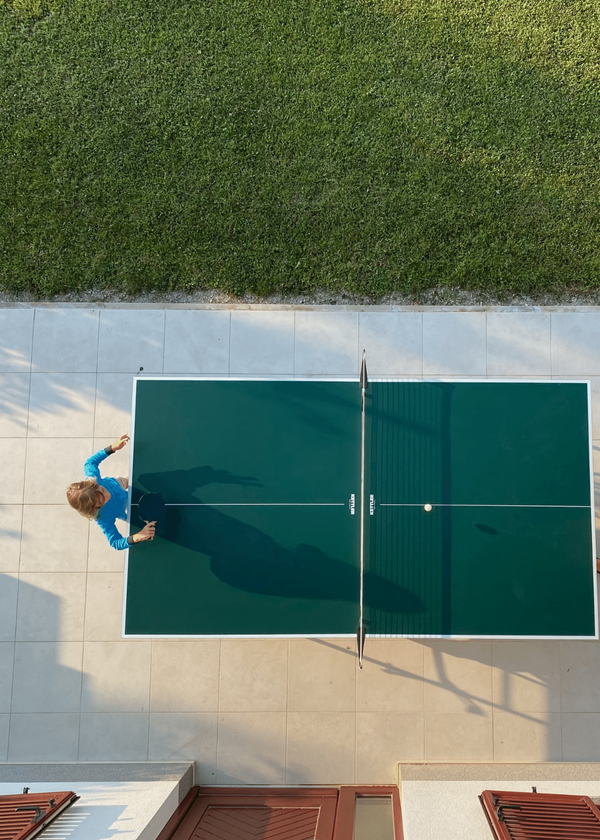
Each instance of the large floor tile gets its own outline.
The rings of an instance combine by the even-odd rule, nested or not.
[[[96,396],[94,438],[101,438],[116,439],[123,434],[129,434],[131,430],[132,407],[134,380],[132,374],[98,374],[96,382]]]
[[[279,375],[294,374],[294,311],[267,311],[263,310],[249,311],[242,311],[231,312],[230,362],[229,369],[231,374]]]
[[[82,712],[146,712],[149,708],[149,696],[151,653],[151,642],[122,641],[120,642],[86,642],[84,653],[84,675],[82,705]]]
[[[8,744],[10,720],[10,714],[0,714],[0,762],[5,762],[8,758]]]
[[[81,715],[78,761],[146,761],[148,753],[148,714],[99,713]]]
[[[248,713],[220,713],[218,719],[217,768],[216,783],[229,785],[244,784],[283,784],[285,779],[286,733],[286,716],[284,712],[252,712]]]
[[[369,376],[400,377],[421,376],[423,371],[422,336],[422,312],[362,312],[359,316],[359,354],[366,349],[367,367]]]
[[[425,312],[423,316],[423,376],[442,376],[448,374],[486,376],[486,317],[484,312]]]
[[[356,715],[350,712],[289,712],[288,717],[288,733],[286,783],[291,784],[352,784],[355,780],[356,737]]]
[[[414,712],[423,710],[424,692],[423,676],[424,658],[424,646],[418,642],[402,639],[369,639],[366,644],[363,669],[357,673],[357,712]]]
[[[214,784],[216,776],[217,738],[217,713],[156,713],[149,716],[150,723],[148,760],[175,761],[185,760],[196,762],[197,783]],[[202,778],[198,780],[199,770]]]
[[[0,438],[0,462],[2,466],[2,480],[0,484],[0,504],[21,504],[23,500],[23,494],[25,474],[26,440],[19,438]]]
[[[497,376],[551,375],[550,340],[550,314],[542,312],[488,312],[487,317],[487,375],[492,377]]]
[[[397,713],[393,712],[366,712],[357,714],[357,731],[356,784],[391,784],[397,782],[397,761],[421,761],[424,757],[424,721],[422,712]]]
[[[18,575],[13,573],[4,573],[0,575],[0,641],[14,641],[16,629],[16,618],[18,595]]]
[[[96,374],[78,373],[71,374],[57,373],[35,374],[31,375],[31,390],[29,412],[29,437],[71,438],[93,436]]]
[[[34,309],[25,309],[0,308],[0,371],[30,371],[33,336]]]
[[[22,572],[84,572],[86,568],[86,557],[90,522],[67,504],[46,504],[36,505],[30,504],[23,507],[23,518],[20,567]]]
[[[229,370],[230,312],[226,310],[166,310],[164,374],[227,374]]]
[[[300,311],[296,314],[295,347],[295,375],[358,376],[360,364],[358,342],[358,312],[332,312]]]
[[[29,438],[27,446],[27,459],[25,473],[25,481],[24,500],[26,504],[45,505],[64,505],[66,501],[66,488],[73,482],[83,479],[83,466],[85,461],[93,452],[91,438]]]
[[[528,761],[533,762],[562,761],[561,732],[561,715],[557,713],[514,713],[494,710],[494,761],[513,762]]]
[[[216,712],[218,708],[219,688],[220,650],[221,641],[217,640],[158,640],[153,641],[152,654],[152,669],[150,707],[152,712]]]
[[[600,754],[600,713],[590,714],[562,714],[562,734],[563,760],[569,762],[597,762]]]
[[[288,652],[288,641],[284,639],[270,639],[266,640],[250,639],[224,639],[221,644],[219,699],[219,710],[223,712],[232,712],[285,711],[287,698]]]
[[[548,641],[495,641],[493,645],[493,699],[495,708],[507,711],[544,712],[559,712],[561,708],[560,702],[560,650],[558,642]]]
[[[12,704],[12,713],[57,713],[78,712],[80,707],[81,687],[82,642],[23,642],[16,644]]]
[[[14,643],[10,642],[0,642],[0,713],[9,713],[11,705],[12,684],[14,661]]]
[[[109,309],[101,311],[100,322],[98,360],[98,373],[131,373],[135,374],[141,371],[145,374],[162,373],[163,367],[165,313],[161,310]]]
[[[429,712],[425,714],[425,759],[431,761],[459,761],[463,762],[488,761],[493,760],[493,731],[491,710],[483,712],[461,713]]]
[[[290,711],[329,711],[354,712],[356,708],[356,660],[354,654],[354,645],[344,641],[329,640],[291,639],[290,644],[289,669],[289,694],[288,707]]]
[[[492,700],[491,642],[483,641],[441,641],[424,644],[425,710],[429,712],[463,712],[477,714],[488,713]]]
[[[77,760],[79,729],[79,714],[11,714],[10,726],[8,760],[14,762],[73,762]]]
[[[562,711],[573,713],[595,713],[600,712],[600,642],[580,642],[560,642]]]
[[[32,366],[33,370],[48,371],[95,372],[97,362],[99,309],[87,308],[80,309],[64,308],[37,308],[35,314]]]
[[[120,641],[122,631],[123,587],[123,572],[94,572],[87,575],[87,583],[85,605],[85,622],[84,637],[86,641]]]
[[[19,570],[19,564],[21,541],[21,535],[23,512],[23,506],[19,505],[0,505],[0,572],[15,572]]]
[[[123,550],[116,550],[111,547],[106,537],[96,523],[92,522],[89,527],[89,539],[87,561],[88,559],[88,572],[123,572],[126,552]],[[121,529],[122,534],[126,532],[126,526]],[[119,527],[119,520],[116,527]]]
[[[20,574],[16,637],[17,641],[78,641],[83,639],[83,626],[85,606],[86,576],[84,572],[41,572],[41,573]]]
[[[29,373],[0,372],[0,437],[10,437],[15,438],[27,436],[27,426],[29,402],[30,381],[31,377]]]
[[[551,316],[551,337],[552,371],[554,375],[564,374],[569,375],[600,375],[600,312],[553,312]]]

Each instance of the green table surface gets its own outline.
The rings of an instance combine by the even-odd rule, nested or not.
[[[373,381],[367,390],[366,435],[364,618],[367,634],[397,636],[594,637],[595,624],[587,385],[583,383],[445,382]],[[361,392],[357,382],[302,381],[138,380],[134,429],[132,530],[139,528],[135,503],[143,491],[159,492],[170,507],[160,536],[129,551],[124,634],[136,636],[315,636],[356,634],[359,586]]]

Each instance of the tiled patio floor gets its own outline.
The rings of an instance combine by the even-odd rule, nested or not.
[[[357,375],[360,350],[367,347],[370,375],[425,377],[589,378],[592,382],[595,453],[600,470],[600,309],[501,309],[200,307],[196,309],[74,306],[0,307],[0,696],[0,761],[23,762],[171,759],[196,759],[201,783],[368,783],[394,781],[396,760],[517,761],[597,761],[600,755],[600,642],[368,641],[364,671],[358,672],[353,644],[344,640],[120,640],[124,555],[111,550],[97,527],[78,516],[65,504],[65,486],[80,476],[85,458],[130,428],[132,377],[137,374],[292,375]],[[128,474],[128,451],[112,456],[109,475]]]

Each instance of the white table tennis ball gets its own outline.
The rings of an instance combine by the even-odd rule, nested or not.
[[[424,509],[426,512],[430,512],[432,509],[432,505],[428,503],[424,505]]]

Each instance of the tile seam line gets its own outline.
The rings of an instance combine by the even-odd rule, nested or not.
[[[290,655],[291,639],[287,639],[287,661],[286,684],[285,724],[284,764],[284,778],[286,785],[288,782],[288,766],[289,744],[289,700],[290,678]]]
[[[296,324],[297,320],[296,315],[296,310],[293,313],[293,353],[292,362],[293,376],[296,377]],[[287,777],[287,739],[286,741],[286,779]],[[287,730],[287,722],[286,724],[286,732]]]
[[[150,640],[150,657],[149,668],[148,691],[148,703],[147,714],[148,722],[146,744],[146,760],[150,760],[149,756],[150,754],[150,728],[151,720],[150,716],[152,713],[152,685],[153,677],[154,655],[154,648],[156,640],[154,638]]]
[[[486,312],[484,313],[485,325],[485,379],[489,378],[488,352],[488,313]]]
[[[165,376],[165,365],[166,343],[167,315],[167,311],[165,307],[162,311],[163,311],[163,332],[162,355],[162,375]]]
[[[35,332],[36,309],[34,308],[31,325],[31,346],[29,358],[29,380],[24,460],[23,465],[23,483],[21,495],[21,526],[19,552],[19,566],[17,576],[17,585],[13,647],[13,659],[11,673],[11,682],[8,732],[6,750],[7,761],[10,760],[10,751],[13,709],[15,680],[17,632],[21,571],[21,559],[26,482],[29,430],[31,399],[31,388],[33,360],[33,351]]]
[[[89,570],[90,528],[88,527],[85,578],[85,586],[84,605],[82,623],[81,673],[80,688],[78,721],[77,744],[77,761],[80,761],[81,735],[81,718],[83,706],[84,684],[84,664],[86,637],[87,601],[88,596]],[[98,399],[99,355],[100,343],[101,313],[99,309],[97,314],[96,341],[95,387],[92,426],[92,448],[93,448],[96,435],[96,411]]]
[[[553,336],[553,320],[552,313],[550,313],[550,322],[549,333],[550,331],[549,340],[550,362],[550,376],[553,377],[554,375],[554,359]]]
[[[228,352],[227,371],[227,375],[231,377],[231,354],[232,332],[232,313],[233,312],[229,311],[228,324]]]
[[[221,706],[221,668],[223,644],[223,639],[219,638],[219,645],[218,669],[217,678],[217,702],[216,725],[215,750],[215,762],[214,769],[215,783],[219,785],[219,738],[220,728]]]
[[[571,305],[567,304],[542,305],[530,304],[481,304],[469,305],[453,304],[443,305],[378,303],[368,304],[342,304],[260,303],[203,303],[190,301],[183,303],[173,303],[161,301],[151,303],[139,301],[135,302],[71,301],[37,301],[15,302],[0,300],[0,310],[11,310],[26,311],[30,309],[51,310],[75,310],[96,308],[101,311],[128,310],[136,310],[147,311],[160,309],[186,311],[190,310],[273,311],[301,311],[346,312],[350,311],[367,312],[481,312],[526,313],[548,312],[593,314],[600,312],[600,305],[596,304]]]

